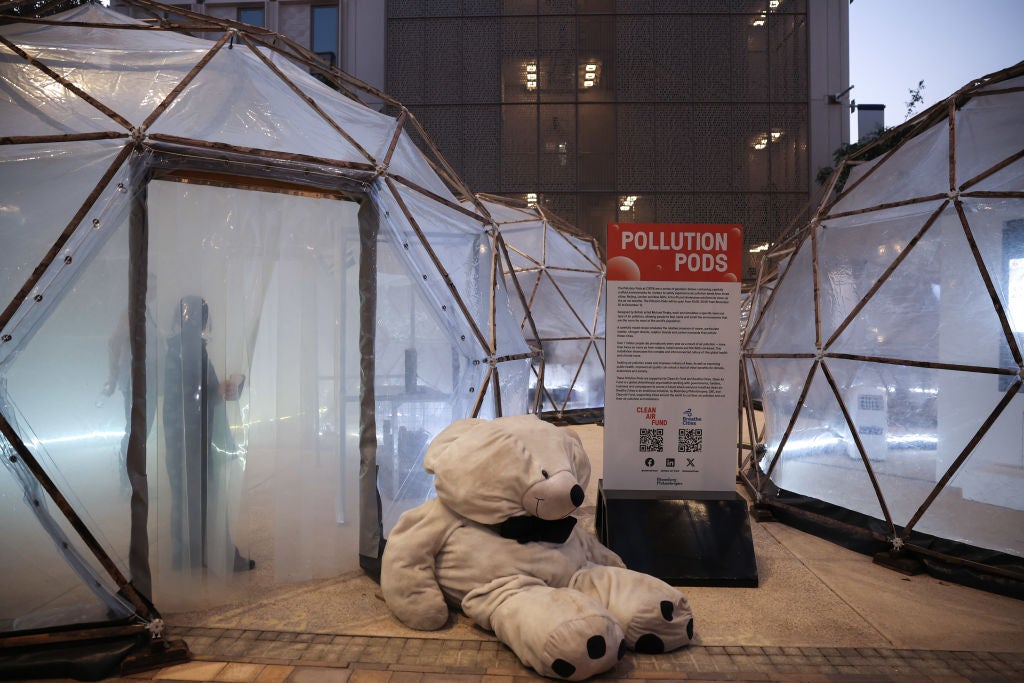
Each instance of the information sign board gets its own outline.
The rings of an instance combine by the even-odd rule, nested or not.
[[[742,264],[742,229],[739,225],[609,223],[607,238],[606,367],[603,488],[607,491],[658,491],[675,496],[699,492],[705,497],[735,496],[739,346],[739,311]]]

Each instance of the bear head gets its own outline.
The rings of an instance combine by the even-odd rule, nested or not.
[[[583,502],[585,489],[590,478],[590,464],[579,437],[570,430],[557,427],[531,414],[488,419],[469,418],[456,421],[436,436],[427,450],[424,460],[424,468],[435,477],[434,483],[438,498],[456,514],[484,525],[504,525],[503,535],[522,541],[531,540],[557,541],[562,534],[556,531],[552,538],[537,529],[561,529],[566,537],[575,520],[568,516]],[[540,522],[557,522],[551,526]]]

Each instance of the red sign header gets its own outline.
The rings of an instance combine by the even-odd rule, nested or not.
[[[740,225],[696,224],[639,224],[613,223],[608,225],[607,240],[607,280],[615,281],[740,282],[742,270],[742,229]]]

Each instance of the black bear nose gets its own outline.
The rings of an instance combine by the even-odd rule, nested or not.
[[[573,504],[577,507],[584,501],[585,495],[583,488],[578,484],[573,486],[570,492],[570,498]]]

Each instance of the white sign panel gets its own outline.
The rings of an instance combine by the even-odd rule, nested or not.
[[[608,224],[605,415],[603,487],[607,490],[720,493],[731,497],[735,492],[739,354],[740,275],[742,267],[742,229],[733,225],[643,224]]]

